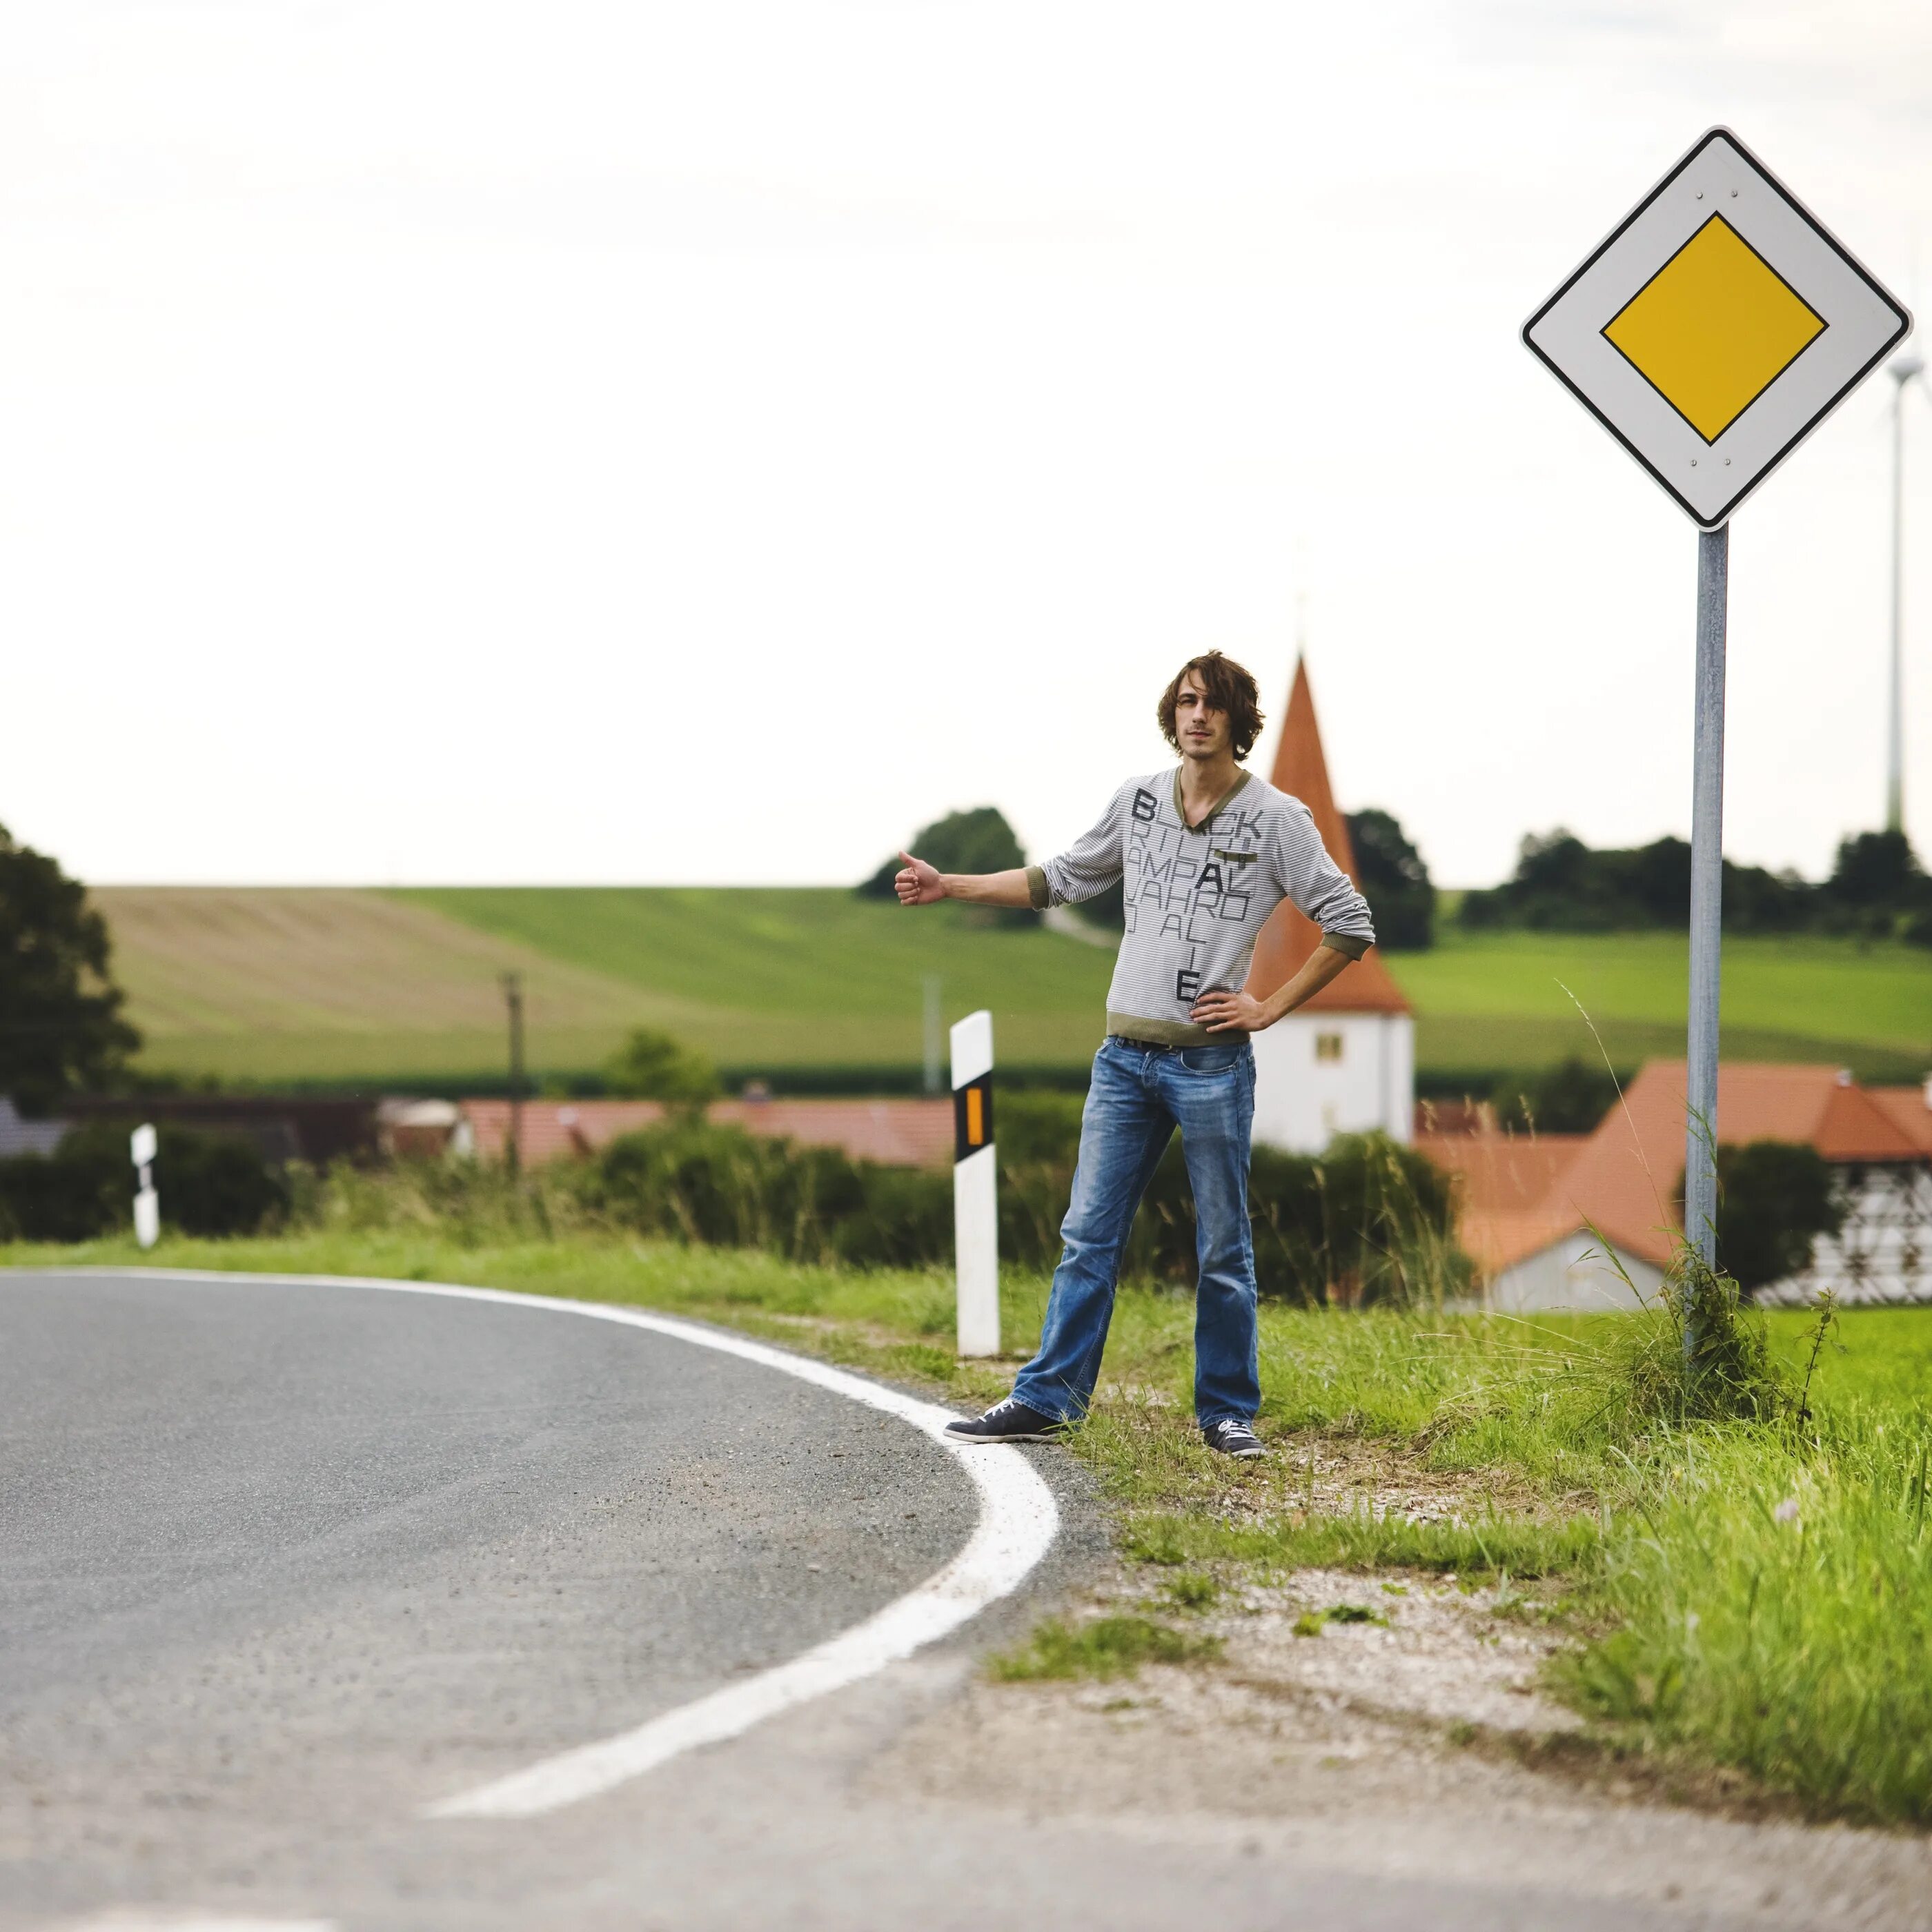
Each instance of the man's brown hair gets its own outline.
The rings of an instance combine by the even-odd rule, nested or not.
[[[1175,721],[1177,702],[1184,680],[1190,672],[1194,674],[1210,706],[1226,712],[1229,718],[1232,754],[1238,761],[1246,758],[1261,733],[1265,720],[1259,708],[1258,686],[1252,676],[1243,667],[1216,650],[1188,660],[1175,675],[1158,701],[1157,716],[1162,733],[1171,746],[1179,750]]]

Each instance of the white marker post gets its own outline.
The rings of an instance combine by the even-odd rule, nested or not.
[[[993,1032],[991,1012],[982,1010],[968,1016],[950,1029],[956,1131],[955,1188],[958,1352],[961,1356],[996,1356],[1000,1348],[996,1171],[992,1109]]]
[[[1910,314],[1732,134],[1720,127],[1708,131],[1522,327],[1523,341],[1645,469],[1699,527],[1684,1228],[1706,1265],[1714,1268],[1722,866],[1721,842],[1729,520],[1742,501],[1911,330]],[[1696,1366],[1704,1324],[1700,1306],[1684,1311],[1686,1360]]]
[[[145,1124],[134,1129],[130,1137],[130,1157],[137,1172],[139,1185],[134,1202],[134,1223],[137,1243],[144,1250],[154,1246],[159,1234],[158,1197],[153,1184],[152,1169],[157,1152],[157,1134],[154,1125]]]

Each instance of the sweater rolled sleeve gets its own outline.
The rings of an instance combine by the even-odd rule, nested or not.
[[[1130,786],[1118,790],[1102,817],[1064,852],[1027,871],[1030,902],[1036,910],[1090,900],[1120,883],[1124,877],[1124,820]]]
[[[1293,811],[1284,816],[1275,855],[1278,880],[1286,896],[1321,930],[1322,944],[1354,959],[1360,958],[1376,939],[1368,903],[1325,848],[1308,809],[1297,801]]]

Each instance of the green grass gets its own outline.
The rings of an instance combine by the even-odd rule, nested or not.
[[[1181,1615],[1206,1608],[1228,1582],[1304,1568],[1548,1580],[1576,1615],[1582,1639],[1560,1685],[1612,1742],[1737,1768],[1823,1815],[1932,1825],[1932,1310],[1849,1312],[1817,1364],[1808,1420],[1675,1426],[1618,1397],[1634,1316],[1511,1319],[1262,1310],[1263,1431],[1277,1446],[1267,1462],[1234,1467],[1205,1450],[1188,1420],[1191,1298],[1131,1284],[1120,1292],[1100,1402],[1071,1446],[1094,1469],[1119,1511],[1124,1552],[1150,1565],[1149,1610]],[[755,1252],[693,1250],[584,1231],[560,1239],[506,1239],[478,1221],[464,1239],[436,1226],[338,1226],[249,1241],[164,1240],[155,1263],[447,1280],[664,1308],[718,1322],[975,1406],[1006,1390],[1012,1361],[959,1363],[952,1352],[952,1285],[943,1270],[854,1272],[791,1265]],[[1189,1633],[1145,1615],[1044,1629],[1000,1666],[1012,1676],[1115,1674],[1150,1657],[1201,1657]],[[1004,1334],[1022,1348],[1036,1334],[1047,1281],[1015,1270],[1001,1282]],[[142,1258],[124,1240],[68,1250],[0,1249],[0,1264],[128,1263]],[[1773,1355],[1795,1375],[1807,1354],[1808,1318],[1779,1311],[1766,1320]],[[1426,1515],[1388,1502],[1414,1492],[1430,1499]]]
[[[1039,1624],[1024,1644],[989,1658],[987,1672],[997,1682],[1017,1682],[1088,1678],[1107,1681],[1130,1676],[1144,1663],[1183,1664],[1214,1660],[1221,1653],[1221,1639],[1190,1634],[1143,1616],[1114,1614],[1072,1626],[1057,1618]]]
[[[1652,1494],[1612,1524],[1593,1599],[1619,1628],[1568,1662],[1561,1677],[1586,1710],[1668,1746],[1690,1748],[1797,1795],[1818,1814],[1932,1822],[1932,1540],[1925,1521],[1932,1432],[1926,1413],[1866,1402],[1826,1430],[1801,1438],[1704,1430],[1675,1445]]]
[[[1545,1519],[1498,1513],[1478,1514],[1467,1522],[1414,1522],[1358,1507],[1348,1514],[1276,1513],[1232,1524],[1186,1510],[1143,1510],[1129,1516],[1124,1528],[1124,1548],[1138,1560],[1158,1564],[1225,1561],[1256,1565],[1268,1570],[1305,1568],[1363,1570],[1396,1568],[1474,1578],[1505,1574],[1520,1579],[1569,1574],[1592,1558],[1598,1543],[1598,1523],[1594,1516],[1572,1515]]]
[[[1098,1042],[1112,952],[1048,930],[990,927],[953,905],[912,914],[834,888],[450,888],[376,891],[140,887],[100,890],[149,1068],[239,1082],[453,1082],[502,1077],[505,1058],[500,971],[525,976],[531,1066],[539,1078],[593,1071],[633,1025],[663,1027],[732,1068],[912,1070],[921,1059],[922,982],[938,975],[947,1019],[982,1006],[994,1012],[1002,1064],[1078,1070]],[[1434,951],[1388,958],[1418,1012],[1420,1070],[1476,1081],[1596,1049],[1559,980],[1581,998],[1620,1064],[1682,1052],[1686,966],[1684,941],[1668,935],[1468,934],[1448,920]],[[1725,1048],[1739,1057],[1832,1060],[1869,1076],[1910,1078],[1932,1062],[1932,952],[1810,938],[1733,940],[1726,947]]]
[[[1576,993],[1619,1064],[1683,1054],[1688,976],[1687,940],[1670,934],[1575,934],[1516,932],[1470,933],[1444,921],[1438,946],[1428,952],[1387,955],[1388,962],[1417,1010],[1418,1067],[1430,1074],[1535,1066],[1576,1052],[1594,1058],[1595,1046],[1564,987]],[[1863,945],[1850,940],[1805,936],[1730,938],[1724,946],[1724,1044],[1726,1054],[1744,1059],[1839,1062],[1865,1078],[1912,1079],[1932,1063],[1932,951],[1895,944]]]

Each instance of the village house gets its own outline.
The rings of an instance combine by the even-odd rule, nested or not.
[[[1630,1307],[1660,1287],[1681,1232],[1676,1197],[1684,1159],[1685,1070],[1683,1063],[1648,1063],[1591,1135],[1533,1136],[1498,1133],[1490,1124],[1470,1132],[1422,1132],[1417,1147],[1458,1178],[1460,1239],[1482,1271],[1486,1306],[1503,1311]],[[1846,1305],[1932,1301],[1932,1087],[1862,1088],[1848,1072],[1826,1066],[1738,1064],[1720,1068],[1716,1119],[1720,1142],[1738,1146],[1765,1139],[1811,1145],[1829,1166],[1844,1220],[1840,1234],[1818,1240],[1809,1269],[1758,1292],[1761,1304],[1802,1304],[1828,1288]]]

